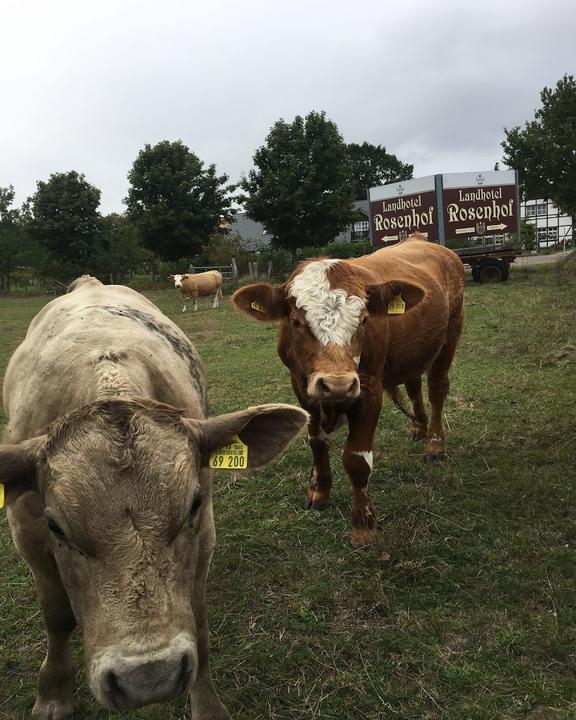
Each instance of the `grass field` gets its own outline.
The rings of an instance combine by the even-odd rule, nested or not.
[[[452,392],[446,407],[449,459],[439,467],[422,463],[421,448],[408,442],[408,421],[388,404],[382,414],[376,440],[372,495],[381,522],[383,542],[360,550],[349,545],[351,491],[339,461],[344,430],[340,431],[332,451],[335,480],[332,506],[320,515],[302,509],[310,461],[306,440],[302,436],[282,459],[248,476],[215,475],[215,510],[218,539],[209,585],[213,669],[221,696],[237,720],[514,720],[576,719],[576,269],[573,264],[560,273],[551,268],[514,269],[506,285],[467,285],[467,324],[452,375]],[[204,300],[198,312],[181,315],[174,291],[148,293],[151,298],[189,334],[201,353],[207,370],[212,414],[269,401],[294,402],[287,375],[275,352],[276,329],[239,317],[227,303],[217,312]],[[4,518],[0,518],[0,719],[27,718],[34,700],[36,674],[44,653],[44,637],[30,574],[15,553]],[[0,299],[0,376],[33,315],[47,302],[44,298]],[[111,718],[174,720],[187,717],[184,703],[119,715],[100,709],[90,697],[79,670],[76,718],[96,720]],[[75,642],[81,667],[80,642]]]

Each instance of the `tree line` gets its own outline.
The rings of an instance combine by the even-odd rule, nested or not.
[[[84,272],[121,282],[131,270],[160,268],[160,263],[178,263],[181,268],[195,259],[218,264],[234,250],[236,240],[226,233],[237,207],[243,207],[251,218],[262,223],[272,238],[272,247],[288,251],[294,262],[299,248],[323,247],[356,219],[354,201],[366,198],[367,188],[413,178],[413,165],[404,163],[380,145],[345,143],[335,123],[314,110],[305,117],[298,116],[291,122],[279,119],[253,157],[254,168],[235,185],[226,174],[219,175],[214,164],[207,165],[181,141],[144,145],[128,173],[129,187],[123,212],[103,216],[99,210],[101,192],[77,171],[52,174],[47,181],[38,181],[36,191],[20,208],[14,206],[14,187],[0,187],[0,290],[9,291],[13,279],[21,271],[28,277],[51,278],[66,282]],[[550,199],[565,213],[576,216],[576,84],[573,76],[565,75],[554,87],[541,91],[542,106],[523,128],[504,129],[504,164],[519,170],[523,191],[528,197]]]
[[[20,268],[27,277],[53,278],[65,283],[81,273],[100,275],[115,282],[122,281],[131,270],[161,268],[161,262],[184,265],[197,260],[207,262],[230,255],[237,240],[228,236],[228,227],[237,208],[243,205],[251,217],[262,222],[273,237],[273,246],[295,252],[298,247],[319,247],[329,242],[354,219],[353,201],[365,197],[369,186],[412,177],[413,166],[402,163],[383,147],[367,143],[346,145],[336,127],[323,113],[311,112],[305,118],[297,117],[290,124],[280,119],[271,129],[264,146],[254,154],[255,171],[233,185],[226,174],[218,174],[214,164],[207,165],[181,141],[163,141],[153,146],[147,144],[139,153],[128,174],[129,186],[125,202],[126,212],[102,215],[99,211],[101,193],[83,174],[73,171],[52,174],[47,181],[38,181],[36,191],[20,208],[14,207],[14,187],[0,188],[0,289],[7,291]]]

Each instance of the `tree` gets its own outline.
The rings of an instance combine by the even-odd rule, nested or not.
[[[175,260],[197,254],[210,235],[217,230],[221,222],[230,218],[232,198],[229,194],[235,186],[226,186],[228,175],[217,175],[214,163],[204,168],[204,163],[181,142],[163,141],[152,147],[148,143],[140,152],[128,176],[130,187],[125,201],[128,216],[137,226],[143,245],[157,254],[164,260]]]
[[[524,197],[549,199],[566,214],[576,216],[576,83],[573,76],[564,75],[554,89],[544,88],[540,94],[542,105],[535,113],[535,119],[525,123],[523,130],[518,126],[509,130],[505,129],[506,140],[502,142],[504,153],[503,161],[506,165],[519,171]]]
[[[52,174],[47,182],[38,181],[36,193],[29,199],[31,218],[28,225],[29,231],[38,242],[46,248],[61,273],[69,278],[76,275],[89,272],[96,272],[103,250],[103,240],[100,227],[100,216],[98,209],[100,202],[100,190],[87,182],[83,174],[78,174],[75,170],[65,173]]]
[[[536,229],[534,225],[522,219],[520,227],[520,233],[522,246],[525,250],[530,252],[537,249],[538,245],[536,238]]]
[[[19,211],[12,207],[15,195],[14,189],[11,185],[6,188],[0,188],[0,291],[9,291],[11,284],[11,275],[18,262],[22,247],[22,234],[19,222]]]
[[[105,248],[99,261],[102,271],[109,277],[111,282],[121,282],[129,272],[140,266],[148,264],[153,258],[152,253],[140,246],[136,226],[124,215],[112,213],[101,219],[101,225],[104,248]]]
[[[281,119],[276,122],[268,134],[265,145],[256,150],[253,160],[256,167],[241,183],[248,196],[245,200],[246,211],[251,218],[263,223],[268,233],[273,235],[272,246],[290,250],[295,261],[297,248],[304,246],[321,246],[329,242],[354,219],[353,206],[354,195],[350,161],[347,149],[334,123],[326,119],[325,113],[310,112],[305,119],[298,115],[291,124]]]
[[[404,164],[394,155],[386,152],[386,148],[379,145],[375,146],[364,141],[361,145],[355,143],[347,144],[350,155],[354,180],[355,200],[365,200],[369,188],[413,178],[413,165]]]

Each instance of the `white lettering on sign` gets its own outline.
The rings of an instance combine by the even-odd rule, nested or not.
[[[514,200],[510,199],[507,204],[499,204],[493,199],[491,204],[478,207],[463,208],[457,203],[451,203],[447,206],[448,220],[452,223],[465,222],[475,220],[499,220],[513,215],[513,206]]]
[[[459,202],[474,202],[478,201],[502,199],[502,188],[486,189],[479,189],[471,191],[467,191],[459,190]]]
[[[382,201],[382,212],[386,213],[389,212],[395,212],[399,210],[403,210],[422,207],[422,199],[421,194],[410,198],[399,198],[392,201]]]
[[[410,214],[390,217],[384,217],[380,214],[375,214],[373,218],[375,231],[385,231],[405,228],[408,229],[415,229],[433,224],[434,206],[430,206],[427,211],[417,212],[413,208]]]

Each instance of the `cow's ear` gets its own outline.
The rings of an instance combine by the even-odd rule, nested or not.
[[[234,293],[231,300],[235,307],[244,312],[253,318],[262,321],[270,321],[279,320],[286,316],[288,312],[286,296],[286,289],[282,286],[278,287],[274,287],[268,284],[256,284],[247,286],[241,288]]]
[[[419,286],[413,284],[402,282],[388,282],[380,284],[372,285],[367,286],[367,306],[368,310],[371,315],[385,315],[393,317],[400,316],[408,312],[420,303],[425,294],[423,289]]]
[[[37,488],[37,468],[47,437],[43,435],[15,444],[0,445],[0,483],[4,485],[9,499],[15,492]]]
[[[266,404],[202,420],[185,420],[199,443],[202,454],[202,465],[207,466],[240,469],[251,469],[266,464],[285,449],[307,423],[309,414],[296,406],[284,404]],[[239,446],[229,451],[225,447],[239,439],[246,450]],[[233,458],[245,457],[244,461]]]

